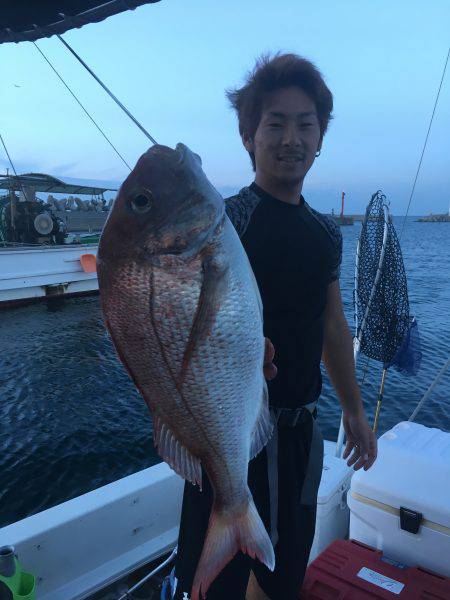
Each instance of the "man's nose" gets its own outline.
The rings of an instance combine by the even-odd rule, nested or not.
[[[295,123],[290,123],[285,126],[283,133],[282,144],[285,146],[294,147],[301,146],[302,142],[299,130]]]

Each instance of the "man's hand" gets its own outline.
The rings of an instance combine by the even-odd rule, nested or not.
[[[364,413],[355,416],[344,412],[343,417],[343,422],[347,440],[343,458],[347,459],[353,450],[353,452],[347,463],[349,467],[354,465],[354,470],[359,470],[362,466],[366,471],[372,466],[376,459],[377,455],[377,441]]]
[[[263,370],[264,375],[267,380],[271,380],[276,376],[277,372],[277,368],[273,362],[272,362],[275,354],[275,350],[273,345],[269,339],[265,337],[265,350]]]

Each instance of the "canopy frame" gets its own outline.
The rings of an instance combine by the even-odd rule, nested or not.
[[[105,182],[67,178],[58,178],[51,175],[38,173],[28,173],[19,175],[0,175],[0,190],[21,190],[24,188],[32,188],[37,192],[91,195],[101,195],[107,191],[118,191],[119,185]]]

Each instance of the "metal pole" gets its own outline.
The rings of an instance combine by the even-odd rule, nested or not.
[[[75,57],[101,86],[115,102],[135,124],[153,144],[157,144],[156,140],[149,134],[146,130],[128,110],[108,88],[90,68],[76,52],[72,48],[61,36],[62,35],[57,34],[58,38],[61,42]]]
[[[155,575],[172,561],[175,557],[177,553],[177,545],[169,557],[159,565],[152,571],[139,581],[132,587],[127,590],[118,600],[127,600],[130,594],[132,593],[140,587],[147,581]]]
[[[377,285],[381,276],[388,236],[388,225],[389,213],[388,208],[385,204],[383,207],[384,221],[384,228],[382,246],[377,272],[366,309],[362,321],[358,334],[358,320],[356,307],[357,303],[358,269],[360,249],[360,240],[358,240],[356,256],[354,296],[355,308],[355,312],[356,332],[354,340],[354,360],[356,368],[357,357],[359,353],[362,340],[363,333]],[[343,452],[344,439],[345,433],[343,423],[343,412],[341,418],[335,453],[335,457],[341,457]],[[368,214],[366,210],[366,219],[368,218]]]
[[[416,408],[411,415],[407,421],[414,421],[417,414],[424,403],[428,398],[435,387],[449,366],[450,364],[450,357],[444,364],[427,390],[418,404]]]
[[[386,368],[383,369],[381,384],[380,389],[378,396],[375,416],[374,421],[373,429],[374,433],[376,433],[378,425],[379,417],[383,396],[386,376],[387,372]]]
[[[15,238],[11,241],[16,241],[15,236],[15,232],[16,228],[15,223],[15,208],[16,210],[15,201],[15,189],[14,191],[11,184],[11,180],[9,179],[8,182],[9,186],[10,208],[10,220],[11,228],[13,232],[13,237]],[[7,173],[8,179],[9,177],[9,168],[7,168]]]

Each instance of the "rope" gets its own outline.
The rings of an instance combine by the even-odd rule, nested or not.
[[[36,48],[51,68],[85,113],[118,156],[131,172],[132,169],[117,149],[94,119],[81,102],[75,94],[49,60],[35,42],[32,42]]]
[[[75,57],[108,94],[114,101],[136,125],[153,144],[157,144],[157,142],[137,120],[130,112],[118,99],[99,78],[81,58],[65,40],[58,34],[57,36],[60,41]]]
[[[9,154],[8,149],[6,146],[5,141],[3,138],[2,134],[0,132],[0,140],[2,141],[3,147],[5,150],[7,158],[8,156],[9,163],[11,166],[15,176],[17,177],[17,172],[11,157]],[[21,182],[19,178],[19,184],[23,192],[22,182]]]
[[[19,179],[14,165],[3,138],[1,134],[0,133],[0,138],[10,164],[13,170],[14,174],[18,180],[19,185],[21,190],[24,197],[25,198],[26,196],[21,180]],[[10,187],[10,191],[11,193],[11,189]]]
[[[399,238],[401,240],[406,221],[409,211],[412,199],[415,189],[419,173],[427,144],[438,101],[440,94],[446,71],[446,70],[450,55],[450,46],[449,48],[441,79],[435,101],[426,136],[421,155],[417,169],[408,204],[407,210],[403,221],[401,230]]]

